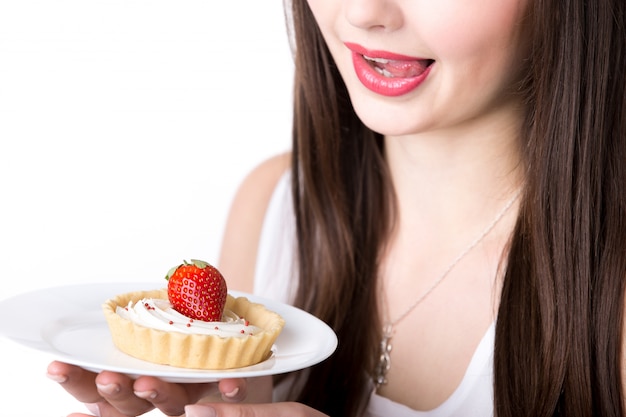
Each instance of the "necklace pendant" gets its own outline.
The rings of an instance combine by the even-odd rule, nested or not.
[[[388,384],[387,375],[391,366],[390,362],[391,358],[390,354],[392,349],[391,339],[393,330],[393,325],[387,324],[383,332],[383,337],[380,344],[380,351],[379,362],[376,368],[374,380],[374,383],[377,389],[381,386]]]

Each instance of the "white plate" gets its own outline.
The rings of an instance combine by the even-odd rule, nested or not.
[[[134,358],[118,350],[113,343],[101,307],[106,299],[125,292],[151,289],[144,283],[103,283],[53,287],[22,294],[0,302],[0,335],[29,348],[52,355],[55,359],[80,366],[96,372],[107,370],[123,373],[136,377],[142,375],[157,376],[169,382],[211,382],[226,378],[249,377],[279,374],[306,368],[322,361],[333,353],[337,345],[336,335],[329,326],[310,314],[294,307],[271,300],[235,291],[228,292],[234,296],[246,296],[252,301],[262,303],[269,309],[283,316],[286,324],[274,345],[272,357],[259,364],[243,368],[213,371],[188,369],[156,364]]]

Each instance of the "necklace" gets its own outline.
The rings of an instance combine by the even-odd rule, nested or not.
[[[380,345],[380,351],[379,362],[375,370],[374,383],[377,388],[388,383],[387,374],[391,367],[391,356],[392,346],[391,342],[394,332],[394,327],[411,313],[448,275],[451,271],[458,263],[462,259],[490,233],[507,212],[520,195],[521,190],[518,190],[515,194],[475,240],[458,255],[422,295],[399,316],[395,320],[389,321],[383,326],[383,336]]]

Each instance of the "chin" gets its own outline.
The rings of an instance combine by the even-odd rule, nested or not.
[[[415,113],[405,114],[400,114],[395,111],[384,111],[378,106],[379,111],[375,108],[365,110],[363,109],[355,108],[358,117],[368,128],[384,136],[400,136],[418,133],[428,128],[421,122]]]
[[[413,134],[426,130],[430,127],[428,119],[433,120],[432,108],[424,108],[425,104],[415,101],[415,98],[407,97],[401,97],[392,98],[384,97],[368,91],[362,91],[363,87],[359,85],[348,85],[351,102],[358,117],[368,128],[382,135],[397,136]]]

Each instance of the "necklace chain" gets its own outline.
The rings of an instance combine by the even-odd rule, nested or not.
[[[505,215],[520,195],[521,190],[518,190],[514,195],[476,239],[461,252],[449,265],[444,271],[421,296],[400,315],[395,320],[389,321],[384,325],[383,332],[383,336],[380,345],[380,353],[379,362],[376,368],[374,383],[377,388],[388,383],[387,374],[391,366],[391,354],[392,346],[391,341],[394,331],[394,327],[411,313],[448,275],[457,264],[475,247],[487,236]]]

